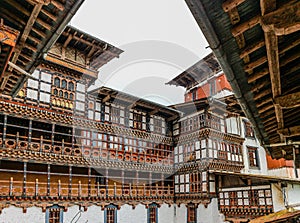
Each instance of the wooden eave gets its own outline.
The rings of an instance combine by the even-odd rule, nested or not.
[[[57,57],[54,55],[50,53],[44,58],[47,61],[61,66],[75,71],[84,75],[87,75],[95,80],[98,76],[98,71],[94,70],[94,69],[92,70],[79,64],[69,60],[70,61],[67,61]]]
[[[0,23],[0,68],[0,77],[5,75],[3,74],[6,69],[8,65],[8,61],[12,54],[14,50],[17,40],[19,33],[18,31],[11,28]],[[0,88],[2,87],[2,83],[1,82]]]
[[[18,0],[1,0],[0,16],[3,20],[5,25],[13,29],[17,30],[20,34],[17,40],[15,48],[13,53],[9,59],[11,63],[16,65],[28,73],[32,73],[39,64],[43,56],[55,41],[75,13],[82,4],[84,0],[71,0],[67,1],[59,0],[26,0],[22,1]],[[9,95],[15,96],[26,81],[28,77],[11,67],[7,67],[0,77],[1,87],[0,92]]]
[[[213,53],[211,53],[205,57],[189,68],[170,81],[165,84],[180,86],[184,87],[188,89],[198,84],[207,79],[222,70],[216,58]]]
[[[75,49],[83,54],[87,57],[88,62],[87,67],[92,70],[92,69],[97,70],[105,64],[114,58],[118,57],[123,51],[117,47],[113,46],[106,42],[84,32],[76,28],[68,25],[58,39],[57,42],[62,44],[63,48],[70,48]]]
[[[174,120],[177,118],[179,118],[180,112],[176,110],[160,104],[147,100],[138,97],[119,91],[106,87],[100,87],[100,88],[90,91],[88,94],[98,98],[100,101],[105,102],[113,102],[113,103],[122,105],[129,109],[131,108],[135,108],[139,110],[147,112],[150,114],[155,115],[159,115],[163,117],[167,118],[168,121]]]
[[[300,105],[300,86],[299,82],[300,76],[300,17],[300,1],[285,1],[268,0],[252,1],[230,0],[220,1],[198,0],[186,0],[187,3],[220,63],[227,78],[230,83],[239,102],[244,112],[253,125],[257,136],[263,145],[275,144],[289,140],[296,141],[300,136],[298,129],[300,117],[300,112],[296,111]],[[293,130],[291,134],[286,134],[289,129]],[[299,157],[296,161],[300,162]]]
[[[203,98],[194,101],[181,103],[170,106],[171,107],[184,113],[184,115],[188,115],[199,111],[201,110],[205,110],[217,113],[224,114],[228,112],[227,107],[227,106],[223,101],[212,98]]]

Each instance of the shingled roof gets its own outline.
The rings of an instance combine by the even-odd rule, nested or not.
[[[243,110],[254,126],[257,135],[261,142],[276,159],[282,157],[293,160],[293,147],[287,144],[297,144],[300,140],[300,86],[299,82],[300,76],[300,1],[286,1],[266,0],[256,1],[234,0],[219,1],[203,0],[186,0],[189,7],[210,45],[231,85],[238,100],[241,104]],[[300,164],[300,156],[296,155],[296,159]],[[296,148],[296,154],[300,151]]]

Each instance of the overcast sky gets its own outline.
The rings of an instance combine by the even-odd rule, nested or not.
[[[184,88],[166,85],[164,84],[211,52],[207,47],[208,45],[186,4],[183,0],[85,0],[84,3],[71,21],[71,25],[82,30],[125,51],[119,58],[112,61],[99,70],[99,78],[96,82],[96,87],[103,85],[167,105],[183,102]]]

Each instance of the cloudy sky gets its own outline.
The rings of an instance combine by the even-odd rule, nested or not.
[[[183,0],[85,0],[85,2],[71,21],[71,25],[99,38],[125,51],[119,58],[112,61],[99,70],[99,78],[94,87],[99,87],[103,85],[167,105],[183,102],[184,88],[166,85],[164,84],[211,52],[208,45],[187,6]]]

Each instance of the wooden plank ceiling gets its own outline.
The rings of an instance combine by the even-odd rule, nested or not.
[[[17,40],[15,48],[11,56],[3,55],[1,56],[6,57],[6,65],[9,61],[24,70],[23,74],[18,69],[18,71],[11,66],[8,66],[4,71],[0,73],[0,93],[11,95],[15,95],[25,81],[27,77],[23,75],[25,72],[32,73],[39,63],[39,61],[51,46],[83,2],[85,0],[6,0],[2,0],[0,10],[0,18],[3,19],[3,24],[19,32],[19,36]]]
[[[288,159],[293,159],[293,146],[284,146],[284,144],[297,144],[300,140],[300,30],[300,1],[294,0],[281,1],[277,0],[262,0],[258,1],[246,0],[229,0],[221,1],[199,0],[186,0],[188,5],[219,61],[245,113],[255,127],[255,131],[261,142],[275,158],[284,157]],[[296,145],[297,154],[298,150]]]

